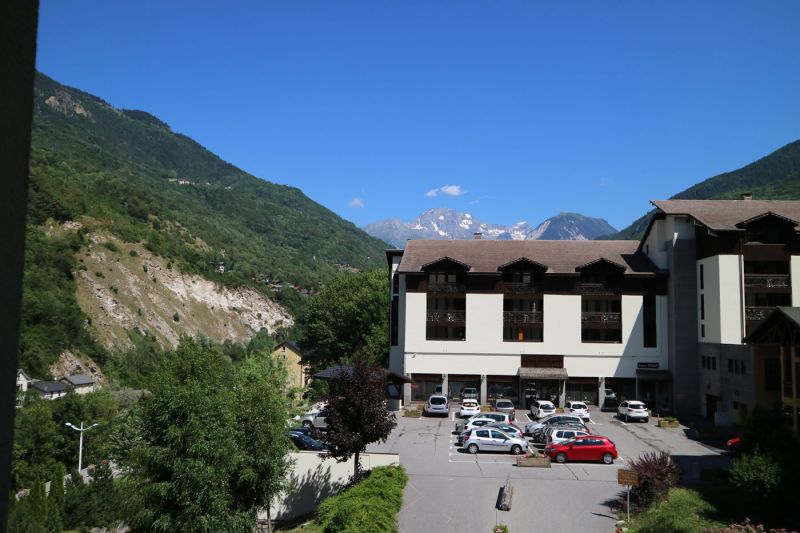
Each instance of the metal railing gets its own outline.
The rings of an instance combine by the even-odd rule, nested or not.
[[[617,312],[581,312],[581,319],[583,324],[598,324],[617,325],[621,325],[621,313]]]
[[[503,311],[503,317],[504,323],[521,324],[543,324],[543,311]]]
[[[428,311],[426,318],[427,322],[432,323],[444,324],[461,325],[465,324],[465,311]]]
[[[745,274],[744,279],[745,287],[781,288],[789,288],[790,286],[789,274]]]

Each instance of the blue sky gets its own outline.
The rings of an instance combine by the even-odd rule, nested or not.
[[[564,210],[602,217],[620,229],[648,210],[648,200],[664,198],[710,176],[740,167],[800,137],[800,2],[687,2],[379,1],[193,2],[41,0],[37,68],[59,81],[97,95],[116,106],[149,111],[229,161],[259,177],[298,187],[313,199],[359,225],[390,217],[408,220],[428,208],[442,206],[468,211],[478,218],[496,223],[537,222]]]

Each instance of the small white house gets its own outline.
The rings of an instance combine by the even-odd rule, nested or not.
[[[28,387],[32,380],[25,372],[23,369],[19,369],[17,373],[16,382],[17,393],[24,393],[27,391]]]
[[[78,394],[86,394],[95,390],[96,391],[95,382],[91,376],[82,374],[63,377],[61,381],[73,389]]]
[[[45,399],[52,400],[65,396],[69,390],[69,386],[61,381],[35,381],[29,384],[29,388],[37,392]]]

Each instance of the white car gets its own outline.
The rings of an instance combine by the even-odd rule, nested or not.
[[[641,420],[648,423],[649,417],[649,411],[646,407],[645,404],[640,401],[623,401],[618,408],[618,415],[627,422],[632,419]]]
[[[560,444],[579,436],[586,436],[591,434],[587,431],[581,430],[576,428],[568,427],[557,427],[548,428],[545,432],[545,445],[550,446]]]
[[[518,455],[528,450],[528,443],[525,439],[521,439],[513,437],[496,428],[480,428],[471,432],[469,437],[463,444],[469,454],[475,454],[481,451],[495,451],[508,452],[514,455]]]
[[[585,421],[590,420],[590,415],[588,407],[584,402],[576,401],[568,401],[565,403],[564,412],[566,414],[571,414],[579,416]]]
[[[461,420],[456,422],[455,431],[458,434],[463,433],[462,432],[496,422],[496,420],[488,417],[475,416],[467,420]]]
[[[480,414],[480,406],[477,400],[473,399],[466,399],[461,402],[461,407],[458,415],[462,418],[466,418],[474,416]]]
[[[531,406],[531,412],[532,416],[538,419],[555,414],[556,409],[553,403],[549,401],[545,400],[536,400]]]

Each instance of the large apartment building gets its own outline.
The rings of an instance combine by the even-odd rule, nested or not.
[[[755,359],[753,350],[743,341],[779,306],[800,306],[800,239],[797,232],[800,219],[800,201],[737,200],[673,200],[652,202],[656,209],[640,247],[658,268],[669,271],[670,321],[670,337],[674,350],[672,366],[676,387],[676,397],[682,395],[697,404],[694,410],[687,405],[685,411],[738,423],[755,404],[769,406],[778,400],[780,365],[777,349],[771,356],[765,352]]]
[[[482,403],[494,396],[508,397],[523,407],[530,398],[552,398],[561,403],[572,398],[602,404],[604,388],[613,389],[619,397],[643,399],[653,410],[738,419],[757,402],[766,403],[777,396],[770,392],[780,368],[779,356],[754,358],[744,340],[776,306],[796,306],[800,300],[800,282],[792,286],[791,279],[800,280],[800,244],[797,232],[800,202],[756,201],[669,201],[655,201],[656,211],[642,241],[442,241],[410,240],[405,249],[386,251],[391,274],[390,369],[413,379],[404,389],[404,402],[424,401],[440,384],[456,398],[464,386],[479,389]]]

